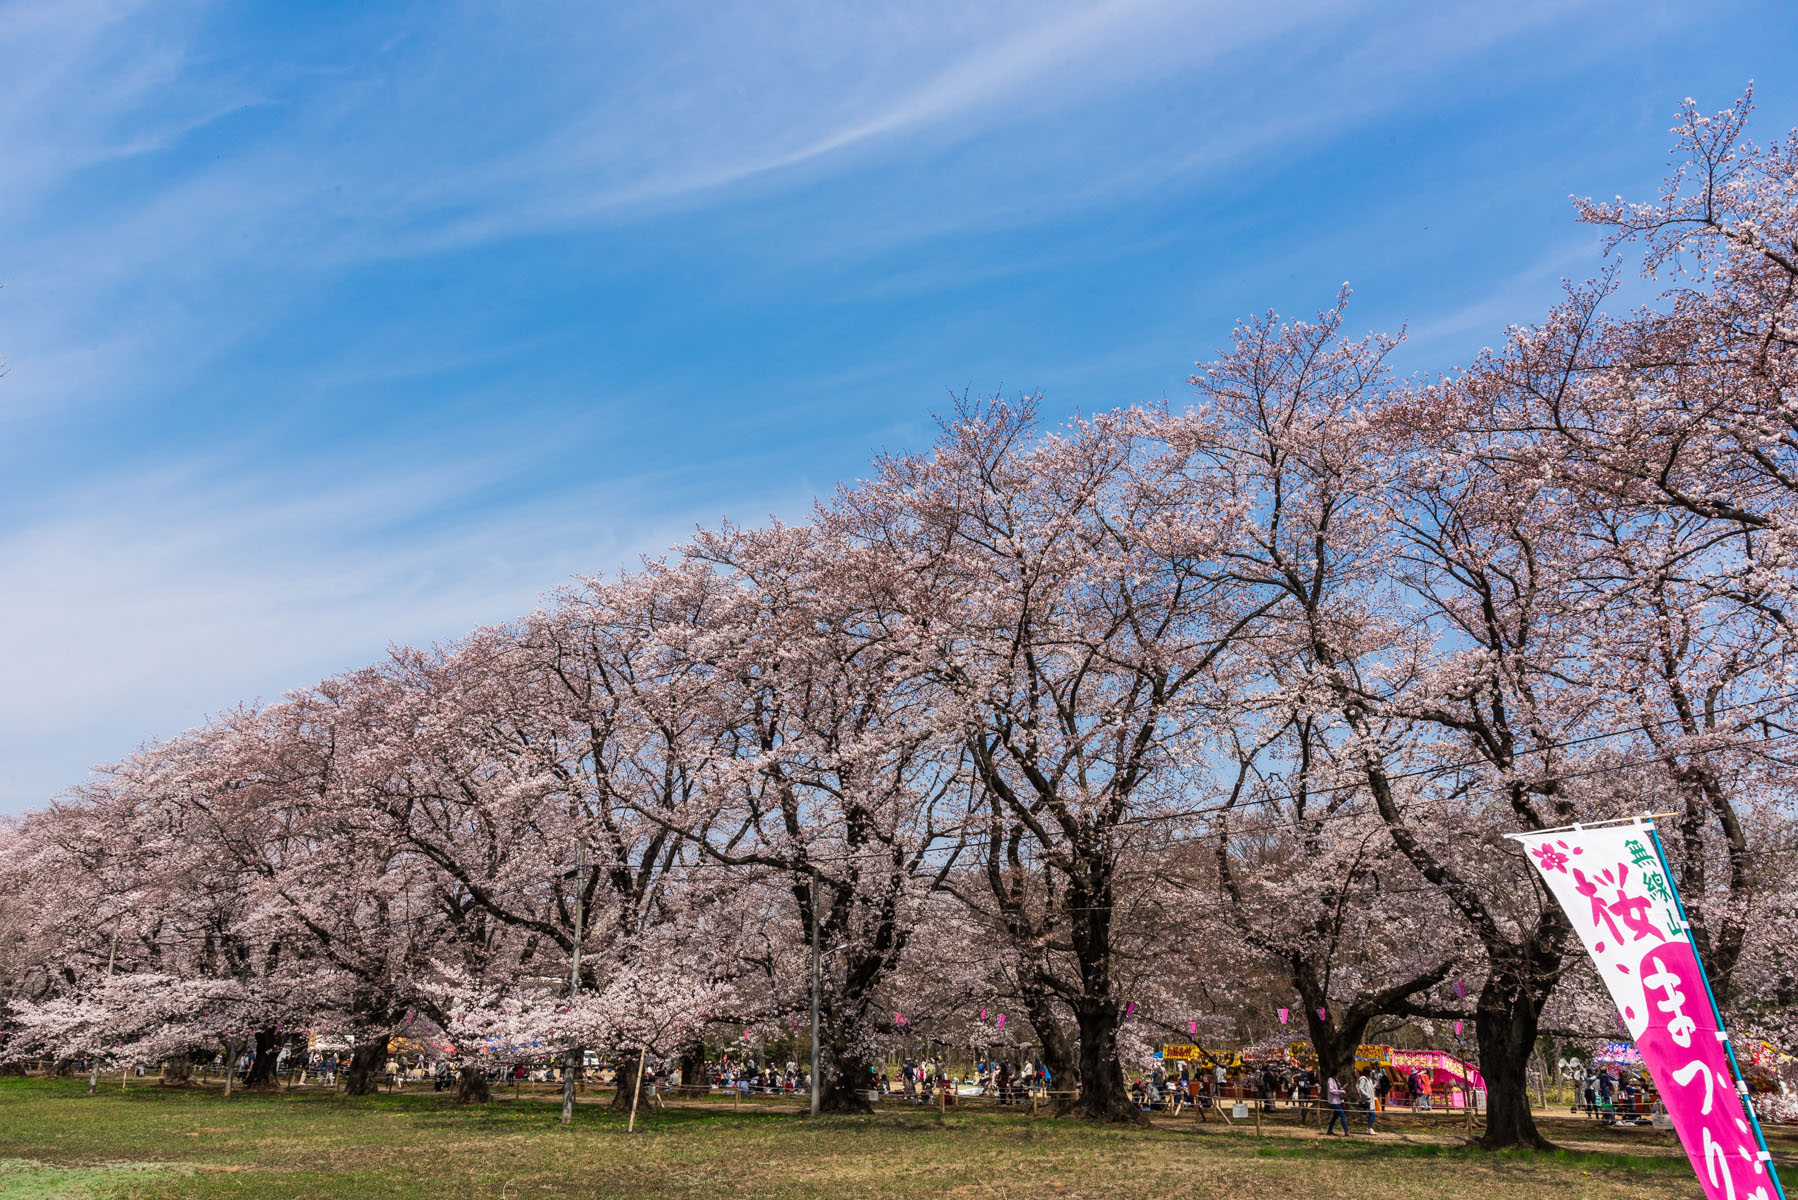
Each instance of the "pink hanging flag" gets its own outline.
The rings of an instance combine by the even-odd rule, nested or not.
[[[1005,1022],[1005,1014],[999,1012],[996,1023],[997,1028],[1002,1030]]]
[[[1463,1031],[1463,1021],[1457,1020],[1453,1024],[1454,1032],[1459,1037]]]
[[[979,1020],[983,1023],[987,1017],[987,1011],[983,1006],[979,1012]]]
[[[1125,1017],[1132,1015],[1136,1006],[1135,1002],[1128,1002]]]
[[[1189,1022],[1189,1034],[1196,1038],[1196,1026],[1197,1024],[1196,1019]]]
[[[1557,900],[1593,960],[1652,1079],[1707,1200],[1784,1196],[1743,1079],[1690,933],[1672,872],[1652,820],[1640,818],[1590,827],[1507,835],[1522,843],[1530,863]]]
[[[1288,1024],[1289,1014],[1289,1009],[1285,1008],[1279,1008],[1278,1013],[1279,1019],[1282,1026]]]
[[[1320,1021],[1327,1021],[1328,1019],[1326,1007],[1320,1007],[1317,1011]]]
[[[1461,999],[1465,999],[1465,985],[1463,981],[1457,980],[1455,985],[1457,997]]]

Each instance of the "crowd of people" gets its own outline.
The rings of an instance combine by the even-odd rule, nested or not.
[[[1414,1113],[1432,1110],[1437,1088],[1428,1075],[1412,1069],[1396,1080],[1392,1071],[1376,1064],[1355,1072],[1349,1089],[1336,1077],[1326,1076],[1320,1081],[1317,1070],[1277,1063],[1234,1071],[1220,1063],[1200,1064],[1183,1060],[1172,1064],[1158,1062],[1131,1084],[1138,1106],[1146,1112],[1164,1112],[1177,1115],[1189,1106],[1203,1112],[1227,1101],[1258,1105],[1271,1113],[1279,1101],[1330,1110],[1329,1133],[1340,1123],[1344,1135],[1348,1132],[1348,1106],[1365,1111],[1368,1132],[1374,1132],[1376,1114],[1394,1104],[1406,1104]]]
[[[1367,1132],[1376,1132],[1376,1114],[1398,1106],[1420,1113],[1432,1110],[1438,1090],[1429,1075],[1412,1069],[1401,1074],[1377,1064],[1355,1071],[1347,1082],[1289,1062],[1229,1067],[1221,1063],[1181,1060],[1155,1063],[1131,1082],[1131,1093],[1142,1111],[1178,1115],[1190,1109],[1204,1112],[1228,1103],[1257,1104],[1270,1113],[1281,1102],[1329,1113],[1326,1133],[1349,1132],[1350,1110],[1365,1114]],[[901,1097],[906,1103],[952,1105],[960,1098],[981,1097],[1005,1106],[1050,1094],[1059,1084],[1042,1062],[978,1059],[969,1070],[955,1075],[946,1057],[928,1056],[873,1067],[868,1089],[878,1096]],[[726,1056],[706,1064],[698,1078],[684,1081],[678,1060],[650,1058],[643,1063],[645,1093],[655,1100],[686,1087],[751,1096],[808,1095],[811,1085],[810,1071],[800,1060]],[[1659,1108],[1658,1098],[1646,1073],[1594,1064],[1573,1074],[1574,1110],[1607,1124],[1648,1125]],[[428,1080],[436,1091],[453,1090],[462,1059],[414,1053],[393,1055],[382,1068],[389,1087]],[[324,1048],[296,1056],[282,1048],[275,1069],[295,1083],[334,1087],[349,1066],[348,1055]],[[488,1083],[561,1083],[564,1065],[547,1059],[537,1063],[493,1061],[483,1072]],[[613,1083],[613,1071],[590,1058],[582,1074],[586,1081],[603,1087]],[[245,1050],[229,1066],[241,1084],[249,1081],[255,1062],[255,1051]],[[221,1074],[228,1068],[222,1056],[215,1055],[210,1067]],[[1078,1089],[1078,1077],[1059,1082],[1064,1089]]]
[[[1658,1097],[1647,1075],[1621,1066],[1614,1070],[1595,1064],[1580,1072],[1574,1079],[1575,1094],[1579,1099],[1574,1107],[1592,1119],[1608,1124],[1650,1125],[1654,1113],[1660,1111]]]

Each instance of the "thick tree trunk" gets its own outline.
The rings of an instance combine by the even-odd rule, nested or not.
[[[1040,1060],[1050,1075],[1048,1086],[1051,1093],[1061,1092],[1066,1094],[1051,1096],[1049,1110],[1054,1115],[1066,1115],[1074,1105],[1075,1052],[1060,1018],[1059,1002],[1048,989],[1024,986],[1021,995],[1028,1019],[1040,1044]]]
[[[1327,1021],[1320,1021],[1313,1010],[1307,1020],[1311,1041],[1318,1055],[1319,1081],[1333,1077],[1346,1086],[1354,1071],[1356,1054],[1367,1023],[1366,1019],[1350,1019],[1340,1028]]]
[[[254,1057],[244,1086],[248,1089],[271,1089],[277,1086],[276,1074],[280,1047],[280,1038],[274,1029],[261,1029],[254,1033]]]
[[[682,1049],[679,1060],[680,1080],[682,1089],[699,1089],[696,1091],[686,1091],[687,1095],[703,1095],[707,1085],[705,1046],[703,1041],[696,1041]]]
[[[629,1112],[632,1106],[632,1095],[639,1078],[639,1061],[640,1048],[634,1048],[615,1050],[613,1057],[615,1088],[610,1107],[611,1112]],[[648,1102],[650,1077],[646,1063],[641,1075],[643,1093],[639,1101],[639,1112]]]
[[[159,1084],[163,1086],[186,1086],[192,1082],[194,1075],[194,1068],[191,1059],[184,1055],[166,1060],[162,1063]]]
[[[1080,1094],[1070,1111],[1074,1115],[1087,1120],[1146,1125],[1149,1119],[1134,1103],[1129,1093],[1118,1056],[1117,1036],[1122,1016],[1120,1005],[1115,1000],[1100,998],[1076,1003],[1075,1010],[1079,1033]]]
[[[383,1037],[376,1041],[356,1044],[352,1049],[349,1063],[344,1072],[346,1095],[355,1096],[373,1095],[378,1093],[382,1072],[389,1058],[388,1039]]]
[[[1084,855],[1086,871],[1071,877],[1067,899],[1072,947],[1080,975],[1082,995],[1072,1004],[1079,1035],[1080,1093],[1070,1113],[1087,1120],[1147,1125],[1148,1117],[1134,1104],[1125,1082],[1117,1045],[1118,1033],[1125,1015],[1124,1005],[1116,998],[1111,970],[1111,928],[1115,894],[1111,876],[1112,860],[1106,852],[1088,848]]]
[[[485,1104],[490,1102],[491,1097],[484,1067],[473,1065],[464,1065],[458,1071],[455,1101],[459,1104],[478,1103]]]
[[[1510,971],[1497,971],[1489,978],[1479,998],[1475,1019],[1479,1048],[1480,1068],[1487,1085],[1487,1127],[1478,1144],[1488,1149],[1528,1148],[1553,1149],[1534,1124],[1527,1084],[1528,1063],[1535,1045],[1540,1009],[1545,998]]]
[[[820,1112],[827,1114],[854,1115],[867,1114],[874,1111],[867,1095],[873,1083],[871,1065],[866,1057],[853,1049],[854,1040],[850,1031],[827,1023],[823,1028],[819,1059]]]
[[[873,1084],[870,1064],[864,1059],[841,1052],[833,1052],[828,1059],[821,1055],[820,1072],[820,1112],[828,1114],[858,1115],[871,1113],[874,1109],[867,1096]]]

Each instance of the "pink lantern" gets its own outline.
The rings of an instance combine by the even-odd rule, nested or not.
[[[1454,1033],[1459,1037],[1463,1032],[1463,1021],[1457,1020],[1453,1023]]]
[[[1283,1026],[1288,1023],[1289,1015],[1289,1009],[1285,1008],[1281,1008],[1277,1010],[1280,1023]]]
[[[1196,1019],[1189,1022],[1189,1035],[1196,1038],[1196,1026],[1197,1024]]]
[[[1321,1007],[1317,1010],[1318,1016],[1320,1021],[1327,1021],[1328,1019],[1326,1007]]]

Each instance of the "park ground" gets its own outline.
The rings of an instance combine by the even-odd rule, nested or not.
[[[985,1111],[894,1110],[866,1118],[808,1118],[791,1106],[695,1102],[640,1116],[635,1134],[597,1103],[581,1104],[572,1127],[561,1127],[553,1098],[536,1095],[463,1109],[431,1093],[350,1099],[324,1092],[222,1096],[217,1089],[107,1088],[88,1098],[83,1080],[0,1080],[0,1200],[109,1200],[116,1197],[527,1199],[537,1197],[907,1198],[1005,1198],[1009,1200],[1218,1197],[1264,1200],[1470,1197],[1480,1199],[1699,1197],[1696,1181],[1670,1135],[1654,1131],[1608,1131],[1560,1117],[1544,1126],[1566,1148],[1555,1154],[1489,1153],[1466,1147],[1460,1121],[1394,1117],[1380,1136],[1328,1140],[1288,1122],[1232,1127],[1165,1119],[1149,1130],[1093,1128],[1065,1120]],[[1774,1145],[1786,1179],[1798,1178],[1798,1137],[1781,1130]]]

